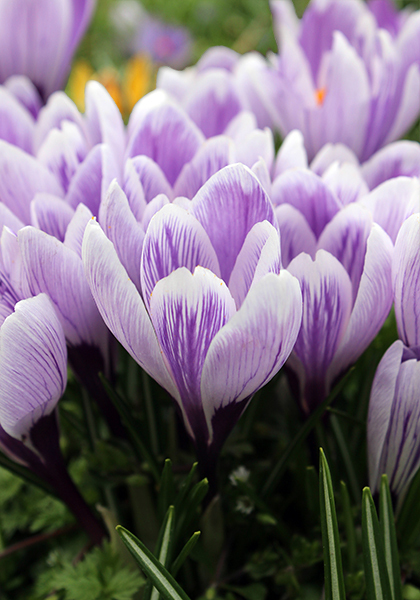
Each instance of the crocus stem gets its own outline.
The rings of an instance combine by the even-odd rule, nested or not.
[[[58,494],[72,512],[80,524],[86,532],[94,545],[100,545],[107,533],[94,515],[70,477],[64,463],[60,464],[56,463],[53,468],[49,468],[50,481],[57,491]]]
[[[58,495],[73,513],[90,538],[93,544],[100,545],[106,534],[105,530],[94,515],[72,480],[69,475],[60,450],[57,416],[55,412],[41,418],[30,430],[30,441],[38,454],[33,453],[33,466],[30,459],[28,465],[43,474],[48,483],[54,487]]]

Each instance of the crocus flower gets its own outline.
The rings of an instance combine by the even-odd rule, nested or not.
[[[37,193],[44,194],[43,206],[47,202],[45,195],[51,200],[49,210],[74,212],[79,203],[83,203],[96,214],[104,190],[108,188],[110,181],[121,174],[125,147],[125,132],[120,112],[106,90],[98,82],[89,82],[86,91],[86,114],[81,115],[72,101],[63,92],[57,92],[51,96],[47,104],[40,112],[32,128],[28,128],[20,113],[16,114],[11,126],[14,131],[13,138],[0,142],[0,201],[10,208],[24,224],[31,224],[31,203]]]
[[[310,159],[327,142],[345,144],[364,162],[377,150],[402,136],[416,120],[420,111],[420,13],[416,12],[407,17],[394,38],[386,29],[378,27],[375,17],[366,4],[360,0],[312,0],[300,22],[296,17],[291,0],[277,0],[272,3],[275,29],[279,46],[279,55],[272,57],[271,65],[260,71],[259,84],[264,90],[265,105],[277,127],[283,136],[295,128],[302,131]]]
[[[215,47],[210,49],[201,57],[196,66],[188,68],[182,71],[177,71],[168,67],[163,67],[159,70],[157,78],[157,88],[164,90],[179,102],[207,138],[224,133],[232,120],[242,111],[251,111],[255,116],[259,127],[262,128],[270,125],[272,121],[261,98],[265,91],[254,78],[265,66],[263,57],[256,52],[248,53],[242,56],[230,49],[223,47]]]
[[[370,487],[374,490],[379,489],[381,475],[387,473],[391,490],[402,499],[410,483],[420,466],[420,405],[419,400],[420,378],[420,347],[412,348],[407,347],[398,339],[387,351],[379,363],[373,383],[370,399],[367,431]]]
[[[210,472],[223,442],[254,393],[277,373],[292,349],[298,333],[301,319],[301,295],[297,281],[285,271],[280,271],[280,245],[272,205],[255,176],[244,165],[233,165],[224,168],[210,178],[191,201],[184,199],[162,208],[151,220],[145,236],[141,265],[141,294],[128,276],[113,247],[97,223],[93,222],[86,229],[82,252],[87,279],[104,320],[117,338],[138,363],[170,393],[180,408],[187,430],[193,439],[204,471]]]
[[[333,384],[358,358],[374,338],[385,321],[392,304],[391,262],[393,246],[390,239],[380,227],[372,222],[371,214],[354,202],[338,212],[325,227],[315,246],[315,258],[306,253],[301,253],[289,263],[288,270],[300,281],[303,298],[303,311],[302,326],[292,355],[288,364],[298,378],[300,403],[305,413],[312,411],[328,394]]]
[[[38,0],[34,2],[26,0],[0,0],[0,21],[1,25],[0,42],[0,84],[13,75],[25,75],[31,79],[45,102],[50,94],[64,87],[74,52],[91,19],[95,5],[95,0]]]
[[[420,347],[420,212],[411,216],[403,223],[396,239],[392,265],[392,271],[395,313],[399,337],[407,347]]]
[[[22,300],[15,305],[14,310],[3,322],[0,329],[0,447],[14,459],[27,466],[53,486],[87,531],[94,543],[100,543],[104,535],[104,531],[92,514],[68,474],[59,448],[59,436],[55,408],[65,389],[67,381],[67,354],[64,333],[51,302],[44,293],[33,298]]]

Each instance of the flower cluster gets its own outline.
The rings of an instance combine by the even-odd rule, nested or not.
[[[0,0],[0,447],[56,488],[97,544],[104,533],[68,477],[59,451],[56,407],[66,387],[68,363],[76,377],[96,401],[113,436],[124,440],[126,431],[100,380],[100,371],[112,382],[118,371],[117,340],[135,361],[174,399],[203,471],[216,490],[216,465],[223,444],[255,393],[284,369],[304,419],[311,415],[376,337],[394,305],[399,337],[381,359],[372,387],[368,419],[369,472],[372,489],[378,489],[381,475],[387,472],[393,492],[402,497],[420,464],[420,143],[398,140],[420,115],[420,11],[398,12],[388,0],[312,0],[300,21],[289,0],[276,0],[271,4],[280,53],[266,59],[254,52],[241,56],[229,48],[211,48],[196,65],[180,72],[166,66],[159,71],[157,87],[134,106],[126,126],[112,97],[99,82],[88,82],[83,114],[62,90],[73,53],[94,9],[94,2]],[[284,137],[277,154],[274,141],[276,130]],[[144,25],[153,34],[151,22]]]

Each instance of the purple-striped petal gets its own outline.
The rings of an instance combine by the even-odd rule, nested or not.
[[[367,195],[360,199],[360,203],[365,206],[371,211],[374,221],[384,229],[395,243],[396,238],[402,224],[409,216],[419,211],[420,181],[418,178],[399,177],[387,181],[380,185]]]
[[[317,241],[313,232],[304,216],[295,208],[286,203],[275,207],[275,213],[278,223],[280,231],[281,251],[282,263],[284,267],[287,267],[291,261],[302,252],[309,254],[314,259],[317,245]]]
[[[159,194],[148,203],[146,207],[141,220],[141,224],[144,231],[146,231],[153,216],[162,208],[170,203],[168,197],[164,194]]]
[[[274,179],[289,169],[294,168],[308,169],[308,162],[307,155],[304,144],[304,139],[302,133],[297,130],[292,130],[285,138],[278,152],[275,163],[273,178]]]
[[[204,136],[197,127],[182,110],[174,105],[167,103],[150,110],[139,123],[129,139],[127,147],[127,156],[145,155],[154,160],[162,170],[170,185],[173,186],[184,165],[191,160],[204,140]]]
[[[186,111],[194,122],[204,134],[206,138],[223,134],[230,121],[240,112],[243,107],[238,91],[234,83],[234,79],[226,71],[219,69],[208,69],[200,75],[196,85],[192,86],[190,91],[183,100],[183,105]]]
[[[31,115],[5,86],[0,86],[0,138],[8,142],[21,148],[26,152],[31,153],[33,148],[33,138],[35,125],[33,116]]]
[[[61,124],[61,129],[52,129],[39,149],[37,155],[37,159],[55,175],[65,193],[67,193],[71,181],[79,164],[85,159],[87,152],[86,142],[78,127],[74,123],[65,121]]]
[[[142,250],[144,238],[144,232],[142,226],[138,223],[131,210],[126,196],[115,179],[111,184],[106,197],[101,205],[100,214],[100,223],[109,238],[113,243],[119,258],[138,290],[141,290],[140,275],[140,270]]]
[[[312,391],[307,391],[306,401],[310,408],[316,400],[322,400],[327,392],[325,381],[327,370],[342,340],[348,326],[352,305],[352,289],[349,277],[344,268],[338,260],[326,251],[319,249],[314,262],[307,254],[301,254],[290,263],[288,269],[299,281],[302,289],[303,307],[302,326],[294,350],[296,354],[304,366],[307,384]]]
[[[401,360],[403,352],[403,343],[399,340],[394,342],[381,359],[375,374],[370,397],[368,419],[367,423],[368,433],[367,437],[368,449],[369,481],[373,490],[378,489],[380,477],[384,473],[382,456],[384,449],[384,445],[388,446],[392,441],[387,435],[392,412],[394,399],[396,382],[401,364]]]
[[[148,307],[154,289],[158,281],[166,277],[180,267],[186,267],[190,272],[194,272],[195,267],[199,265],[210,270],[219,277],[220,269],[215,252],[205,231],[200,223],[190,214],[180,207],[173,205],[168,205],[161,209],[151,220],[145,237],[141,265],[141,285],[145,302]]]
[[[257,179],[248,168],[241,164],[237,164],[226,167],[211,177],[207,183],[201,188],[194,198],[191,205],[191,213],[203,226],[217,255],[221,271],[221,276],[224,281],[228,281],[237,257],[248,233],[255,223],[266,220],[276,226],[274,213],[272,205],[266,193]]]
[[[36,126],[34,140],[34,150],[36,153],[52,129],[56,128],[60,130],[62,122],[67,121],[75,123],[82,132],[86,132],[82,116],[73,101],[63,92],[56,92],[49,98],[47,103],[41,110],[39,114]]]
[[[242,304],[250,289],[263,277],[268,273],[280,274],[281,265],[280,240],[277,230],[268,222],[264,221],[253,226],[246,238],[236,261],[229,280],[229,288],[238,309]]]
[[[312,161],[310,165],[310,169],[321,177],[324,173],[333,163],[338,162],[339,164],[348,163],[359,167],[359,162],[354,152],[346,146],[340,143],[333,144],[331,143],[327,143],[321,148]]]
[[[385,181],[400,176],[405,176],[410,177],[415,176],[420,177],[420,145],[418,142],[403,140],[388,145],[376,153],[366,162],[362,166],[362,174],[370,189],[373,189]]]
[[[126,143],[124,126],[121,114],[113,99],[104,87],[99,83],[95,81],[89,81],[86,87],[85,98],[86,108],[85,117],[86,127],[89,133],[91,145],[95,145],[101,143],[106,143],[113,153],[115,162],[121,169]]]
[[[97,309],[88,285],[84,275],[82,262],[79,256],[72,250],[55,238],[33,227],[25,227],[18,232],[18,239],[24,268],[30,292],[33,295],[43,292],[47,293],[56,308],[69,344],[75,346],[83,344],[102,347],[105,342],[106,329]]]
[[[207,269],[198,266],[193,274],[186,268],[179,269],[157,283],[153,291],[150,304],[150,313],[156,333],[166,361],[169,365],[178,389],[184,411],[194,437],[206,438],[207,430],[201,399],[200,385],[203,366],[210,344],[217,332],[226,324],[236,311],[234,301],[223,281]]]
[[[403,224],[397,236],[392,262],[392,272],[395,313],[399,335],[406,346],[420,346],[420,214],[418,213],[408,218]]]
[[[24,223],[15,215],[13,211],[0,201],[0,232],[2,232],[5,225],[15,233],[22,227],[24,226]]]
[[[234,144],[232,140],[225,136],[217,136],[206,141],[199,149],[191,161],[184,166],[174,186],[174,196],[184,196],[191,199],[211,176],[224,167],[236,161],[236,156]]]
[[[38,91],[32,82],[28,77],[19,75],[13,75],[7,79],[4,83],[5,88],[7,88],[21,104],[21,105],[27,109],[32,116],[36,119],[43,104]]]
[[[73,250],[81,259],[82,245],[84,233],[87,224],[92,218],[92,212],[83,204],[79,204],[67,228],[64,239],[64,245]]]
[[[30,204],[37,192],[43,192],[62,197],[63,191],[59,183],[52,173],[38,162],[35,158],[16,147],[0,140],[0,201],[10,208],[20,220],[26,223],[30,223]]]
[[[386,233],[378,226],[374,224],[367,242],[367,248],[363,273],[361,278],[358,292],[346,332],[329,370],[329,383],[333,382],[335,378],[345,371],[361,355],[378,333],[389,313],[392,303],[392,296],[391,264],[393,249],[392,242]]]
[[[401,341],[397,341],[388,350],[379,364],[372,387],[369,409],[368,427],[369,474],[372,487],[378,489],[381,473],[387,473],[392,491],[401,496],[420,465],[420,446],[418,442],[420,434],[420,406],[418,400],[418,392],[420,384],[420,360],[413,358],[404,358],[404,347]]]
[[[69,223],[75,211],[61,198],[50,194],[39,193],[35,195],[34,199],[31,203],[30,209],[31,213],[31,224],[38,228],[62,241],[64,240],[65,234]]]
[[[344,206],[357,201],[361,196],[365,195],[369,192],[369,188],[363,178],[359,167],[353,164],[349,163],[340,164],[336,162],[329,167],[323,174],[323,180],[329,188],[336,196]]]
[[[107,191],[112,180],[118,176],[119,169],[112,152],[110,148],[107,144],[99,144],[94,146],[85,159],[78,167],[70,184],[66,199],[69,205],[75,208],[81,203],[85,204],[96,217],[98,215],[101,199],[105,197]]]
[[[367,243],[373,224],[370,212],[357,204],[352,204],[339,211],[325,228],[318,241],[318,247],[327,251],[337,258],[345,268],[351,280],[353,292],[352,297],[354,302],[358,292],[360,281],[364,268]]]
[[[410,127],[414,124],[420,113],[420,68],[419,64],[412,64],[408,70],[406,75],[397,113],[393,121],[392,127],[388,130],[387,135],[383,143],[385,145],[398,139],[405,134]]]
[[[82,250],[82,256],[87,280],[98,308],[107,326],[118,340],[137,362],[144,369],[175,398],[179,400],[179,395],[172,377],[164,364],[161,351],[149,316],[140,295],[121,264],[111,241],[107,239],[99,225],[95,221],[91,221],[86,228]]]
[[[173,197],[172,189],[159,165],[147,156],[137,156],[132,159],[127,159],[125,169],[124,188],[131,207],[137,219],[141,221],[142,212],[145,208],[140,196],[142,192],[145,203],[148,203],[159,194],[163,193],[169,198]],[[139,183],[141,187],[141,192],[139,189]]]
[[[284,270],[278,275],[269,273],[252,287],[238,312],[230,320],[215,336],[209,348],[204,364],[201,380],[201,396],[209,429],[212,433],[211,422],[217,412],[233,403],[248,399],[275,375],[282,366],[292,350],[299,331],[302,314],[301,293],[297,280]],[[228,423],[227,429],[233,427],[234,423]]]
[[[339,210],[341,206],[338,200],[334,194],[320,178],[309,170],[298,169],[286,171],[273,182],[272,188],[271,199],[276,206],[285,203],[293,206],[302,213],[307,221],[316,237],[318,238],[325,226]]]
[[[36,297],[21,301],[15,307],[15,312],[4,321],[0,331],[0,423],[4,430],[14,438],[25,440],[32,426],[42,417],[51,413],[64,392],[67,381],[67,353],[63,330],[51,302],[44,293]]]

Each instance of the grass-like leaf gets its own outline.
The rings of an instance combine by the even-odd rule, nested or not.
[[[117,526],[117,530],[123,541],[140,566],[145,575],[150,578],[153,584],[161,594],[165,600],[190,600],[188,596],[168,571],[144,544],[135,536],[130,532],[121,526]]]
[[[320,449],[320,470],[319,474],[320,484],[320,504],[322,536],[324,552],[325,600],[345,600],[345,594],[344,579],[342,567],[341,553],[335,504],[330,472],[326,458],[322,449]]]
[[[170,506],[167,511],[165,518],[160,530],[155,550],[155,555],[163,566],[168,569],[172,552],[174,536],[175,511],[173,506]],[[160,597],[159,593],[152,583],[150,579],[149,579],[143,594],[143,600],[156,600]]]
[[[385,555],[385,559],[390,583],[391,592],[393,600],[401,600],[402,596],[400,567],[399,564],[399,556],[396,535],[395,524],[391,497],[387,475],[383,475],[381,481],[379,507],[379,520],[383,546]]]
[[[193,533],[193,534],[184,546],[178,556],[173,563],[171,570],[172,575],[175,576],[195,546],[201,534],[200,530]]]
[[[207,493],[209,487],[208,480],[205,478],[193,486],[191,490],[187,495],[181,507],[178,521],[176,527],[176,538],[184,531],[191,522],[196,514],[197,510]]]
[[[353,572],[355,567],[356,559],[356,531],[352,514],[349,494],[345,482],[341,481],[341,498],[342,512],[344,519],[345,532],[347,544],[346,543],[347,564],[349,572]]]
[[[160,482],[158,498],[158,509],[160,517],[162,519],[169,506],[173,504],[174,500],[174,484],[172,468],[172,462],[170,459],[166,459],[164,465]]]
[[[366,596],[367,600],[392,600],[391,592],[380,528],[375,507],[369,487],[365,487],[363,491],[362,504],[362,534],[363,556],[366,585]]]

